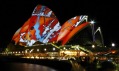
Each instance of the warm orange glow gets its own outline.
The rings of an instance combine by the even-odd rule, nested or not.
[[[89,22],[85,22],[87,23],[84,23],[73,29],[66,37],[66,38],[63,39],[62,45],[66,44],[67,42],[67,40],[68,42],[70,38],[74,36],[73,35],[80,31],[89,24]]]
[[[13,37],[12,36],[12,40],[16,38],[18,35],[21,29],[20,27],[15,33]]]
[[[113,54],[117,52],[115,51],[114,49],[112,52]]]
[[[57,41],[59,41],[63,39],[63,37],[64,37],[74,28],[74,24],[77,24],[75,23],[79,21],[79,16],[76,16],[75,20],[74,18],[69,19],[71,20],[66,21],[62,27],[59,35]]]

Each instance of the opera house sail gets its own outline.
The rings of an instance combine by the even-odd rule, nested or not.
[[[76,33],[80,31],[91,23],[88,22],[88,16],[86,15],[76,16],[72,18],[67,21],[61,26],[61,25],[57,18],[53,12],[52,10],[45,6],[41,5],[37,5],[34,9],[31,16],[23,25],[23,26],[18,29],[12,38],[12,41],[16,42],[15,43],[15,44],[23,46],[31,46],[36,42],[38,41],[44,44],[56,42],[61,42],[61,45],[65,45]]]

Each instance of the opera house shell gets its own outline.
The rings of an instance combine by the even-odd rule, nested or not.
[[[69,41],[70,40],[75,36],[76,36],[77,33],[83,30],[83,29],[91,24],[92,23],[88,22],[88,16],[86,15],[75,16],[68,20],[62,24],[61,24],[56,16],[52,10],[45,6],[41,5],[37,5],[34,9],[32,13],[30,18],[17,30],[13,36],[11,41],[9,45],[8,44],[7,49],[10,51],[14,51],[25,50],[27,49],[26,47],[44,48],[49,47],[54,48],[52,47],[57,47],[57,46],[53,44],[57,44],[59,46],[65,46]],[[76,44],[76,41],[73,41],[73,43],[75,42]],[[28,48],[28,49],[32,49],[33,48]],[[58,47],[57,51],[59,49]]]
[[[60,23],[60,22],[52,10],[45,6],[41,5],[37,5],[34,9],[32,13],[30,18],[17,30],[13,36],[11,41],[8,45],[6,49],[6,52],[10,53],[8,54],[18,55],[31,56],[29,57],[35,56],[39,56],[40,58],[43,54],[43,56],[47,56],[47,55],[51,57],[52,56],[64,56],[64,53],[70,56],[82,56],[78,53],[82,53],[82,49],[85,52],[89,52],[91,51],[84,48],[85,47],[87,48],[87,44],[92,45],[93,43],[93,39],[92,32],[96,35],[97,29],[96,31],[92,30],[92,27],[94,27],[94,24],[88,21],[88,16],[86,15],[81,15],[75,16],[71,18],[65,22],[64,23]],[[73,45],[73,43],[76,43],[76,45]],[[83,45],[84,47],[83,47],[79,45]],[[78,34],[76,33],[80,33],[80,35]],[[94,37],[96,38],[96,36]],[[98,42],[99,44],[99,41]],[[69,43],[70,42],[72,43]]]

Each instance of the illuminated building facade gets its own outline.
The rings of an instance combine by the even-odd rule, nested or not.
[[[16,54],[22,54],[27,57],[27,56],[34,57],[40,57],[45,56],[43,57],[48,57],[67,56],[65,55],[72,56],[86,56],[87,54],[81,51],[83,50],[87,52],[90,52],[86,50],[78,46],[78,47],[76,46],[75,48],[71,49],[72,47],[70,44],[70,50],[69,48],[68,50],[66,45],[66,49],[61,49],[60,46],[64,46],[76,33],[81,31],[85,28],[90,25],[92,25],[94,24],[88,21],[88,16],[86,15],[82,15],[73,17],[67,21],[61,26],[61,25],[57,18],[53,12],[52,10],[45,6],[41,5],[37,5],[33,11],[31,16],[23,25],[23,26],[18,29],[13,36],[11,42],[15,42],[13,44],[9,45],[8,46],[10,53],[11,54],[15,53]],[[59,46],[54,45],[59,42],[61,42],[61,44],[59,44]],[[39,42],[39,44],[36,43]]]
[[[38,41],[45,44],[50,43],[57,42],[61,41],[62,42],[61,45],[65,45],[68,41],[70,39],[78,32],[82,30],[84,28],[90,24],[87,20],[88,18],[89,17],[85,15],[77,16],[74,17],[65,22],[61,27],[61,25],[57,18],[53,12],[53,11],[48,8],[48,7],[40,5],[37,5],[33,11],[33,12],[30,18],[26,21],[22,27],[17,30],[12,39],[15,43],[16,44],[24,46],[31,46],[36,42]]]

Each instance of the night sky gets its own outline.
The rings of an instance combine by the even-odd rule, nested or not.
[[[30,16],[31,18],[31,14],[34,8],[39,4],[44,5],[50,8],[55,14],[59,20],[60,23],[62,24],[69,19],[77,15],[87,15],[89,16],[89,20],[95,20],[96,23],[95,24],[96,26],[100,26],[103,34],[104,40],[105,45],[110,46],[113,41],[117,46],[118,42],[119,33],[118,28],[119,22],[119,4],[115,4],[119,2],[117,2],[107,1],[109,2],[100,1],[94,0],[96,1],[86,0],[25,0],[18,0],[14,1],[10,0],[1,0],[0,5],[0,24],[0,48],[6,48],[6,47],[9,43],[11,41],[12,37],[17,30],[19,28],[27,21]]]

